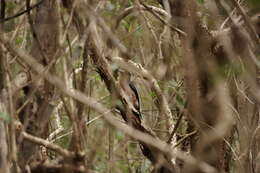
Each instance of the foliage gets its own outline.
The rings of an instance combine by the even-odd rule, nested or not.
[[[194,1],[184,0],[165,1],[144,0],[146,1],[124,0],[90,1],[80,0],[74,2],[70,0],[56,1],[49,0],[37,1],[2,0],[0,4],[1,8],[0,39],[0,79],[2,83],[0,90],[0,172],[21,171],[29,170],[33,172],[47,173],[56,172],[105,172],[112,173],[128,172],[145,173],[208,172],[257,172],[258,166],[257,159],[260,155],[259,116],[259,38],[260,32],[259,18],[260,0],[249,0],[239,3],[235,0],[228,1],[198,0]],[[31,10],[26,9],[26,3],[30,3]],[[199,161],[194,165],[189,165],[192,160]],[[135,133],[132,129],[138,130],[141,134]]]

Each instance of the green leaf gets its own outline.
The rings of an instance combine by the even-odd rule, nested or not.
[[[198,3],[203,4],[204,2],[204,0],[197,0]]]
[[[3,112],[0,112],[0,119],[4,120],[5,122],[10,123],[10,117],[7,113]]]
[[[121,23],[121,24],[128,32],[130,25],[130,23],[125,20],[124,19]]]
[[[10,1],[11,2],[7,2],[6,5],[6,9],[9,10],[13,10],[15,8],[16,4],[15,3]]]
[[[176,96],[176,101],[179,105],[184,106],[185,105],[185,101],[184,100],[181,96],[181,95],[177,93]]]
[[[116,103],[115,104],[120,107],[123,108],[124,106],[121,100],[116,100]]]
[[[101,81],[101,78],[99,74],[95,74],[93,77],[95,81]]]
[[[23,42],[23,38],[18,37],[15,41],[16,44],[19,45]]]
[[[156,98],[156,94],[153,92],[151,92],[150,95],[153,99]]]

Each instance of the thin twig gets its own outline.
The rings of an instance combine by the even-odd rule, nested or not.
[[[252,36],[254,40],[257,44],[257,46],[260,42],[258,35],[249,18],[244,11],[243,8],[242,8],[237,0],[232,0],[232,1],[238,10],[239,12],[242,16],[245,22],[245,23],[248,27],[250,31],[251,35]]]
[[[154,12],[154,10],[142,2],[140,3],[146,8],[148,8],[146,9],[152,13],[150,14],[152,14],[164,24],[168,26],[174,31],[178,33],[183,36],[187,36],[187,34],[185,32],[178,28],[174,26],[173,26],[159,16],[159,15]]]
[[[174,147],[176,147],[180,145],[183,141],[186,141],[184,140],[191,136],[197,133],[197,130],[196,130],[192,132],[188,134],[187,134],[174,145]]]
[[[115,28],[118,28],[119,25],[123,18],[124,18],[134,12],[135,12],[136,8],[135,6],[130,6],[132,7],[129,7],[125,9],[124,10],[118,17],[116,21],[116,25]],[[153,11],[165,17],[165,16],[169,16],[169,14],[164,10],[163,9],[148,5],[147,6],[151,9],[153,9]],[[139,8],[137,9],[142,10],[148,10],[148,9],[141,5],[137,7]]]
[[[177,121],[175,126],[174,127],[173,131],[172,131],[168,140],[167,143],[170,144],[174,135],[176,132],[179,126],[184,114],[184,112],[182,112],[179,117]]]
[[[36,45],[38,46],[40,54],[42,57],[46,62],[47,64],[48,60],[48,59],[46,55],[43,51],[43,49],[37,34],[36,30],[34,26],[33,20],[30,13],[30,10],[27,10],[27,14],[28,20],[30,26],[31,32],[32,30],[32,35],[35,41],[36,41]],[[26,0],[26,8],[29,9],[30,7],[30,0]]]
[[[25,10],[18,13],[12,16],[8,17],[5,18],[0,20],[0,22],[5,22],[11,20],[24,14],[28,12],[42,4],[44,1],[45,0],[42,0],[36,4],[32,6],[31,6]]]
[[[1,24],[4,20],[5,16],[5,9],[6,5],[5,0],[1,0],[0,14],[0,22]]]
[[[43,146],[60,154],[63,156],[67,157],[72,156],[72,153],[65,149],[64,149],[61,147],[55,144],[51,143],[48,141],[38,137],[34,136],[31,135],[23,131],[24,132],[21,132],[22,137],[27,140],[37,144],[39,145],[43,145]]]

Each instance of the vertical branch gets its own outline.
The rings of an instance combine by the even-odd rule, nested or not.
[[[9,173],[10,171],[10,165],[8,162],[8,152],[9,148],[8,143],[7,129],[5,124],[3,120],[0,119],[0,172],[4,172]],[[5,95],[7,94],[3,92],[3,91],[6,86],[5,80],[6,78],[4,66],[5,61],[4,58],[4,54],[3,49],[1,44],[0,47],[0,92],[0,113],[7,113],[6,102],[4,102],[2,101],[7,99]],[[3,21],[3,20],[5,17],[5,0],[2,0],[0,6],[0,20]],[[4,34],[3,33],[4,22],[1,22],[0,22],[0,34]]]
[[[185,79],[187,98],[188,103],[189,121],[195,122],[196,127],[199,131],[198,139],[195,143],[191,141],[191,152],[198,158],[203,160],[217,168],[219,171],[223,170],[223,165],[219,164],[225,159],[222,153],[222,146],[226,145],[222,138],[229,134],[233,123],[233,117],[232,112],[227,105],[233,105],[229,96],[229,90],[225,88],[226,76],[220,73],[221,68],[223,68],[223,64],[219,63],[220,58],[212,54],[212,47],[215,41],[201,22],[197,14],[196,2],[180,1],[175,1],[171,4],[172,12],[172,16],[178,19],[180,27],[187,33],[187,37],[182,37],[181,39],[183,47],[185,47],[184,56],[185,58],[183,62],[186,69],[186,79]],[[186,170],[190,172],[202,172],[193,167],[193,169],[186,167]]]
[[[37,61],[47,66],[53,63],[58,53],[59,43],[59,24],[57,8],[57,2],[55,1],[45,0],[37,9],[35,19],[33,23],[29,13],[28,12],[28,17],[31,27],[31,31],[33,34],[33,44],[31,49],[31,53],[33,57],[37,58]],[[36,136],[47,138],[48,134],[47,135],[48,121],[50,116],[54,108],[55,107],[51,104],[54,94],[54,87],[48,83],[41,80],[36,79],[36,76],[33,72],[31,75],[34,82],[28,86],[29,92],[25,93],[27,95],[35,90],[35,94],[33,96],[32,102],[28,103],[20,113],[19,117],[24,117],[24,119],[30,119],[28,126],[27,131],[28,132]],[[27,163],[33,160],[34,151],[36,150],[36,146],[27,141],[23,141],[20,150],[25,153],[20,153],[19,158],[21,168],[24,170]],[[27,7],[29,7],[29,0],[27,0]],[[53,73],[53,67],[49,70]]]
[[[108,146],[109,144],[108,149],[108,173],[112,173],[113,172],[113,168],[114,162],[113,164],[114,160],[114,140],[113,129],[111,128],[109,128],[108,133],[108,141],[109,139],[108,144],[109,142]]]
[[[9,147],[7,141],[8,141],[7,130],[6,126],[3,120],[0,119],[0,172],[3,172],[10,173],[10,165],[8,162],[8,153]],[[4,97],[5,93],[3,91],[6,86],[5,79],[6,79],[5,75],[4,64],[4,57],[2,45],[0,45],[0,89],[0,113],[7,113],[6,104],[8,103],[4,102],[2,102],[8,98]],[[5,16],[5,0],[3,0],[2,2],[1,0],[0,13],[1,13],[0,20],[3,20]],[[1,21],[0,26],[0,34],[3,34],[3,25],[4,25]]]
[[[0,83],[0,92],[4,87],[4,60],[2,47],[0,47],[0,81],[3,81],[1,82]],[[5,17],[5,0],[2,0],[0,6],[0,20],[3,20]],[[0,32],[2,35],[4,24],[4,22],[0,22]]]
[[[8,160],[8,147],[7,142],[6,129],[5,125],[3,121],[0,121],[0,161],[1,159],[0,166],[0,171],[3,172],[10,173],[10,163],[9,165],[7,158]],[[3,109],[1,108],[0,110],[2,113]],[[2,106],[3,103],[0,103],[2,105],[0,105],[2,108],[3,104]]]

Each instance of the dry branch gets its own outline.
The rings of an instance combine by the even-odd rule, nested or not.
[[[51,143],[48,141],[38,137],[34,136],[31,135],[25,132],[21,132],[22,137],[27,140],[36,144],[41,145],[60,154],[65,157],[71,157],[72,155],[72,153],[65,149],[64,149],[61,147],[55,144]]]
[[[177,157],[184,161],[197,167],[207,173],[216,173],[216,170],[211,166],[204,162],[201,162],[190,156],[179,151],[173,153],[171,147],[166,144],[166,143],[152,137],[123,123],[117,121],[113,116],[109,109],[105,108],[104,106],[97,102],[93,99],[86,96],[82,93],[76,90],[72,90],[68,88],[60,79],[55,76],[45,72],[43,66],[40,64],[32,57],[25,52],[18,48],[17,48],[4,38],[3,35],[0,35],[0,41],[8,50],[12,54],[18,56],[18,58],[24,61],[29,65],[30,65],[32,69],[46,79],[50,83],[57,87],[61,91],[67,95],[83,103],[88,105],[95,110],[100,113],[104,115],[104,119],[109,123],[128,135],[136,139],[152,146],[160,151],[161,151],[170,157]]]

